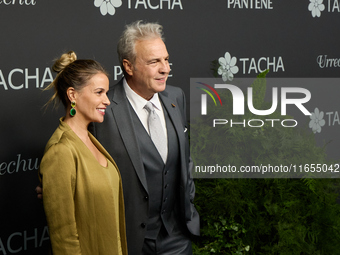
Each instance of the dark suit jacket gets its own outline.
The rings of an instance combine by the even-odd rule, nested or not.
[[[129,254],[138,255],[141,253],[146,229],[146,223],[148,219],[148,190],[146,178],[141,156],[136,137],[137,136],[132,123],[131,108],[125,94],[122,79],[119,83],[111,87],[108,93],[108,96],[111,103],[106,110],[105,118],[103,123],[95,123],[91,125],[89,129],[116,161],[122,177],[125,206],[126,224],[126,228]],[[181,168],[180,171],[180,199],[179,203],[181,219],[179,219],[193,235],[199,235],[199,216],[193,204],[195,188],[191,173],[192,163],[189,152],[188,134],[186,124],[186,105],[184,93],[180,88],[174,87],[167,85],[165,90],[158,94],[169,115],[173,122],[178,138],[179,144]]]

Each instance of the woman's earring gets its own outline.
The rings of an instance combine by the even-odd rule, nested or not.
[[[74,101],[72,101],[71,104],[70,115],[73,117],[76,113],[76,109],[74,107],[76,106],[76,102]]]

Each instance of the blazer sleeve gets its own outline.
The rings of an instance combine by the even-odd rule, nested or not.
[[[187,201],[188,205],[187,209],[186,210],[186,223],[188,228],[191,233],[192,234],[198,236],[200,235],[200,220],[199,215],[194,205],[195,190],[195,186],[192,174],[193,168],[193,163],[192,159],[190,155],[190,151],[188,137],[188,132],[186,132],[186,157],[187,163],[186,161],[187,169],[187,182],[186,191],[188,195],[189,201]],[[178,99],[180,102],[183,120],[183,125],[187,128],[188,128],[187,123],[188,123],[186,117],[186,100],[184,92],[181,89],[181,95]]]
[[[187,164],[188,168],[188,184],[189,190],[190,202],[193,203],[195,194],[195,185],[193,179],[192,173],[193,169],[193,163],[192,159],[190,155],[190,150],[191,149],[187,148],[189,156],[188,155],[188,160]],[[182,93],[182,101],[181,99],[182,108],[183,122],[185,127],[188,128],[187,126],[186,109],[186,98],[184,93],[182,89],[181,91]],[[189,146],[189,142],[187,142],[187,146]]]
[[[74,198],[76,175],[76,160],[70,148],[64,144],[58,143],[59,144],[52,145],[44,154],[40,167],[40,175],[42,179],[43,191],[43,202],[48,225],[51,242],[54,255],[77,255],[81,253],[76,225],[75,214]]]

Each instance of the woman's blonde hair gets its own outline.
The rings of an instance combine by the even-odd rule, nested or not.
[[[83,87],[87,85],[88,81],[95,75],[99,73],[103,73],[108,76],[107,72],[105,70],[97,61],[89,59],[81,59],[77,60],[77,57],[74,51],[69,51],[69,52],[62,54],[60,58],[56,60],[51,69],[58,74],[57,75],[53,82],[47,86],[44,90],[48,90],[53,88],[55,91],[54,95],[51,97],[45,106],[46,106],[53,102],[55,106],[58,98],[60,100],[66,109],[70,103],[67,96],[67,89],[72,86],[76,91],[80,91]]]

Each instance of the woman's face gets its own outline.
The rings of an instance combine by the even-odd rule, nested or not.
[[[77,114],[76,112],[77,117],[88,123],[93,122],[103,122],[106,108],[110,103],[110,102],[107,96],[107,93],[109,89],[109,80],[107,76],[103,73],[98,73],[91,78],[86,86],[81,89],[77,94],[76,103],[76,107]]]

